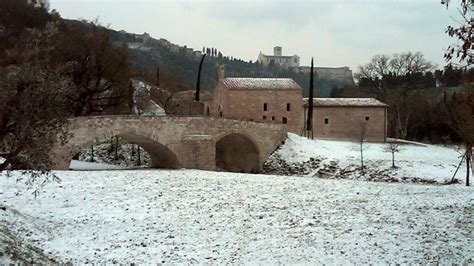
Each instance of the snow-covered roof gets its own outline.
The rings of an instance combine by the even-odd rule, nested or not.
[[[314,98],[313,101],[314,106],[334,106],[355,107],[388,107],[388,105],[374,98]],[[307,106],[308,104],[308,98],[304,98],[304,105]]]
[[[231,89],[280,89],[287,90],[289,89],[294,90],[296,89],[301,90],[301,88],[293,79],[287,78],[226,78],[222,80],[224,85]]]

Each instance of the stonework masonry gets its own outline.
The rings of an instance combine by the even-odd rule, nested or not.
[[[344,104],[344,102],[350,102],[350,99],[339,99],[341,102],[336,102],[338,99],[331,99],[334,103],[319,104],[317,97],[313,109],[313,133],[316,138],[351,140],[358,140],[363,139],[372,142],[385,142],[387,134],[387,105],[373,99],[368,103],[360,103]],[[302,120],[306,122],[306,117],[308,105],[305,103]]]
[[[239,172],[258,172],[271,154],[286,138],[286,126],[278,124],[267,124],[218,118],[202,117],[155,117],[133,116],[97,116],[95,117],[80,117],[70,119],[68,130],[73,136],[64,144],[57,143],[52,152],[54,169],[63,170],[68,169],[73,156],[89,146],[107,141],[113,136],[119,136],[132,143],[138,144],[150,155],[152,162],[152,167],[165,168],[188,168],[210,170],[214,170],[218,167]],[[219,155],[215,152],[219,150],[227,160],[220,160],[220,165],[216,165]],[[245,152],[250,150],[254,151],[258,157],[247,157]],[[248,146],[242,147],[242,143]],[[224,141],[227,145],[222,145]]]
[[[289,88],[285,89],[236,89],[230,88],[221,80],[218,84],[214,92],[214,98],[212,116],[221,117],[246,121],[254,121],[271,124],[286,124],[289,132],[300,133],[302,110],[303,101],[301,89],[293,89]]]

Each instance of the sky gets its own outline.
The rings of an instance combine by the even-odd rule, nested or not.
[[[437,0],[352,0],[300,1],[296,0],[252,1],[209,0],[205,1],[161,1],[157,0],[137,1],[111,0],[94,1],[88,0],[50,0],[51,9],[56,9],[64,18],[93,20],[97,19],[100,23],[113,29],[136,33],[148,32],[155,39],[163,38],[179,45],[186,45],[199,51],[204,47],[215,47],[225,55],[255,61],[260,51],[266,54],[273,54],[273,46],[282,46],[284,55],[298,55],[301,59],[301,65],[309,65],[312,56],[316,66],[332,67],[348,66],[354,71],[361,65],[367,63],[376,54],[390,54],[410,51],[415,52],[420,51],[431,61],[441,68],[446,64],[443,58],[444,50],[455,41],[444,33],[447,25],[457,25],[455,19],[459,18],[454,1],[448,10]]]

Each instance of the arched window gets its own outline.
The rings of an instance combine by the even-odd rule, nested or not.
[[[267,103],[264,103],[263,107],[263,111],[267,111],[268,110],[268,106]]]

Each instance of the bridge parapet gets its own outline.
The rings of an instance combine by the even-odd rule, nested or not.
[[[56,153],[55,160],[58,169],[67,169],[70,161],[73,156],[88,146],[106,141],[113,136],[120,136],[132,143],[138,144],[151,155],[153,167],[181,168],[179,167],[212,170],[216,169],[216,162],[220,160],[219,156],[229,158],[222,167],[232,167],[228,165],[239,165],[229,161],[238,160],[248,161],[247,166],[243,163],[235,170],[256,171],[260,170],[266,160],[271,154],[286,138],[287,131],[285,125],[253,122],[209,117],[149,116],[128,116],[97,116],[70,118],[69,131],[72,136],[65,145],[58,145],[54,151]],[[251,158],[258,161],[254,166],[249,167]],[[259,157],[251,157],[250,153],[256,153]],[[255,146],[252,149],[238,146]]]

